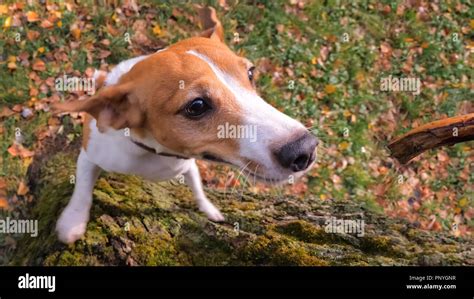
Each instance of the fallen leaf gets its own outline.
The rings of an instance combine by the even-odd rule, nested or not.
[[[345,150],[349,148],[350,144],[349,142],[344,141],[342,142],[338,145],[339,150],[340,149],[341,150]]]
[[[162,36],[163,34],[163,32],[159,25],[155,25],[153,28],[153,33],[157,36]]]
[[[335,88],[337,87],[331,84],[329,84],[325,86],[325,91],[327,94],[331,94],[335,92],[337,88]]]
[[[10,16],[5,19],[3,27],[6,28],[6,29],[10,27],[12,23],[12,17]]]
[[[40,27],[44,28],[45,29],[49,29],[55,26],[53,25],[55,24],[51,23],[48,19],[46,19],[42,21],[40,25]]]
[[[1,109],[0,114],[0,118],[4,117],[8,117],[14,114],[15,112],[10,109],[6,106],[5,106]]]
[[[42,60],[38,59],[36,59],[33,64],[32,67],[33,70],[38,71],[44,71],[46,70],[46,66],[44,62]]]
[[[29,11],[26,13],[27,21],[30,22],[34,22],[39,21],[39,17],[37,13],[33,11]]]
[[[5,199],[7,198],[0,198],[0,209],[4,209],[5,210],[9,209],[9,205],[7,200]]]
[[[18,187],[17,192],[18,195],[22,196],[26,195],[29,191],[29,189],[27,185],[26,185],[24,181],[21,181]]]
[[[33,41],[37,39],[40,35],[41,34],[37,31],[31,30],[27,32],[27,39],[31,41]]]
[[[20,156],[18,157],[25,158],[34,156],[34,151],[31,151],[25,148],[20,144],[16,143],[15,143],[10,147],[9,147],[7,151],[11,155],[15,157]]]
[[[77,40],[79,40],[81,36],[81,30],[78,28],[73,28],[72,30],[71,28],[71,33],[73,37]]]
[[[459,205],[461,208],[467,206],[468,202],[469,202],[467,198],[465,197],[459,200]]]
[[[0,15],[7,14],[8,14],[8,9],[7,5],[2,5],[4,4],[0,5]]]
[[[8,69],[15,70],[13,69],[17,69],[17,66],[15,62],[9,62],[7,65]]]
[[[385,42],[382,42],[380,46],[381,52],[385,54],[390,55],[392,51],[392,49],[390,45],[391,44],[389,44]]]

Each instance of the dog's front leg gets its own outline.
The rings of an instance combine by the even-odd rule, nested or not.
[[[209,219],[217,222],[224,221],[224,217],[220,212],[207,198],[204,192],[199,171],[197,166],[194,161],[190,168],[184,175],[186,183],[191,189],[197,202],[199,209],[206,214]]]
[[[85,152],[81,150],[77,163],[75,186],[71,200],[63,211],[57,223],[56,228],[59,240],[65,243],[72,243],[83,236],[86,230],[87,223],[89,219],[89,214],[92,203],[92,194],[94,186],[100,172],[100,168],[95,164],[89,161]]]

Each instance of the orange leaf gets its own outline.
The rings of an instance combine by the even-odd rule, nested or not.
[[[0,5],[0,15],[6,14],[8,13],[8,9],[7,5]]]
[[[25,181],[21,181],[18,187],[17,192],[18,195],[22,196],[26,195],[29,191],[29,190],[28,186],[23,182]]]
[[[40,71],[45,71],[46,69],[45,63],[41,60],[40,59],[36,59],[32,66],[33,70]]]
[[[55,27],[53,26],[55,25],[48,20],[46,19],[42,21],[40,27],[47,29],[49,29],[53,27]]]
[[[29,11],[26,13],[27,21],[30,22],[34,22],[39,21],[39,17],[37,13],[33,11]]]
[[[9,208],[9,206],[8,201],[4,198],[0,198],[0,209],[4,209],[5,210]]]
[[[162,36],[163,34],[163,32],[159,25],[157,25],[153,27],[153,33],[157,36]]]
[[[338,145],[338,148],[341,150],[345,150],[349,148],[350,145],[351,144],[345,141],[344,141],[342,142]]]
[[[7,65],[8,69],[15,70],[13,69],[17,69],[17,66],[15,62],[9,62]]]
[[[15,143],[10,147],[9,147],[7,151],[13,156],[15,157],[18,156],[22,158],[25,158],[34,156],[34,151],[31,151],[25,148],[20,144],[16,143]]]
[[[35,40],[39,37],[40,33],[37,31],[31,30],[27,32],[27,36],[28,40],[32,41]]]
[[[331,94],[335,92],[336,90],[336,86],[332,85],[333,84],[329,84],[325,86],[325,91],[327,94]]]
[[[0,177],[0,193],[1,191],[1,190],[6,188],[6,180],[4,178]]]
[[[79,40],[81,35],[81,30],[77,28],[73,29],[71,31],[72,36],[77,40]]]

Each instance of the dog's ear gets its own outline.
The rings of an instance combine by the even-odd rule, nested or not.
[[[122,84],[109,86],[102,89],[95,95],[85,100],[78,100],[62,103],[57,103],[52,106],[54,112],[86,112],[92,115],[97,121],[97,126],[100,132],[104,132],[109,127],[116,129],[131,128],[142,126],[145,116],[137,100],[132,93],[132,84],[127,84]]]
[[[217,17],[215,9],[211,7],[198,7],[200,21],[204,31],[200,35],[200,36],[218,40],[224,44],[224,30],[221,23]]]

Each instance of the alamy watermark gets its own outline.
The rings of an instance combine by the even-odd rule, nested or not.
[[[7,234],[30,234],[31,237],[38,237],[38,220],[18,219],[12,219],[8,217],[5,219],[0,219],[0,233]]]
[[[360,219],[354,220],[342,219],[338,219],[335,217],[331,217],[325,221],[325,233],[354,234],[359,237],[363,237],[365,234],[365,221]]]
[[[410,77],[393,77],[390,75],[387,77],[382,77],[380,81],[380,91],[397,92],[410,92],[415,95],[419,95],[421,91],[421,82],[420,78]]]
[[[257,125],[236,125],[230,124],[227,122],[223,125],[219,125],[218,128],[217,137],[221,139],[249,139],[251,143],[257,141]]]
[[[72,92],[83,91],[89,95],[93,95],[96,91],[95,82],[95,78],[75,77],[70,77],[66,75],[62,75],[64,76],[56,78],[55,83],[55,89],[58,91],[65,91]]]
[[[56,279],[55,281],[55,276],[41,276],[31,275],[28,273],[25,274],[18,277],[18,288],[21,289],[45,289],[49,291],[47,292],[55,292],[56,288],[55,285]]]

